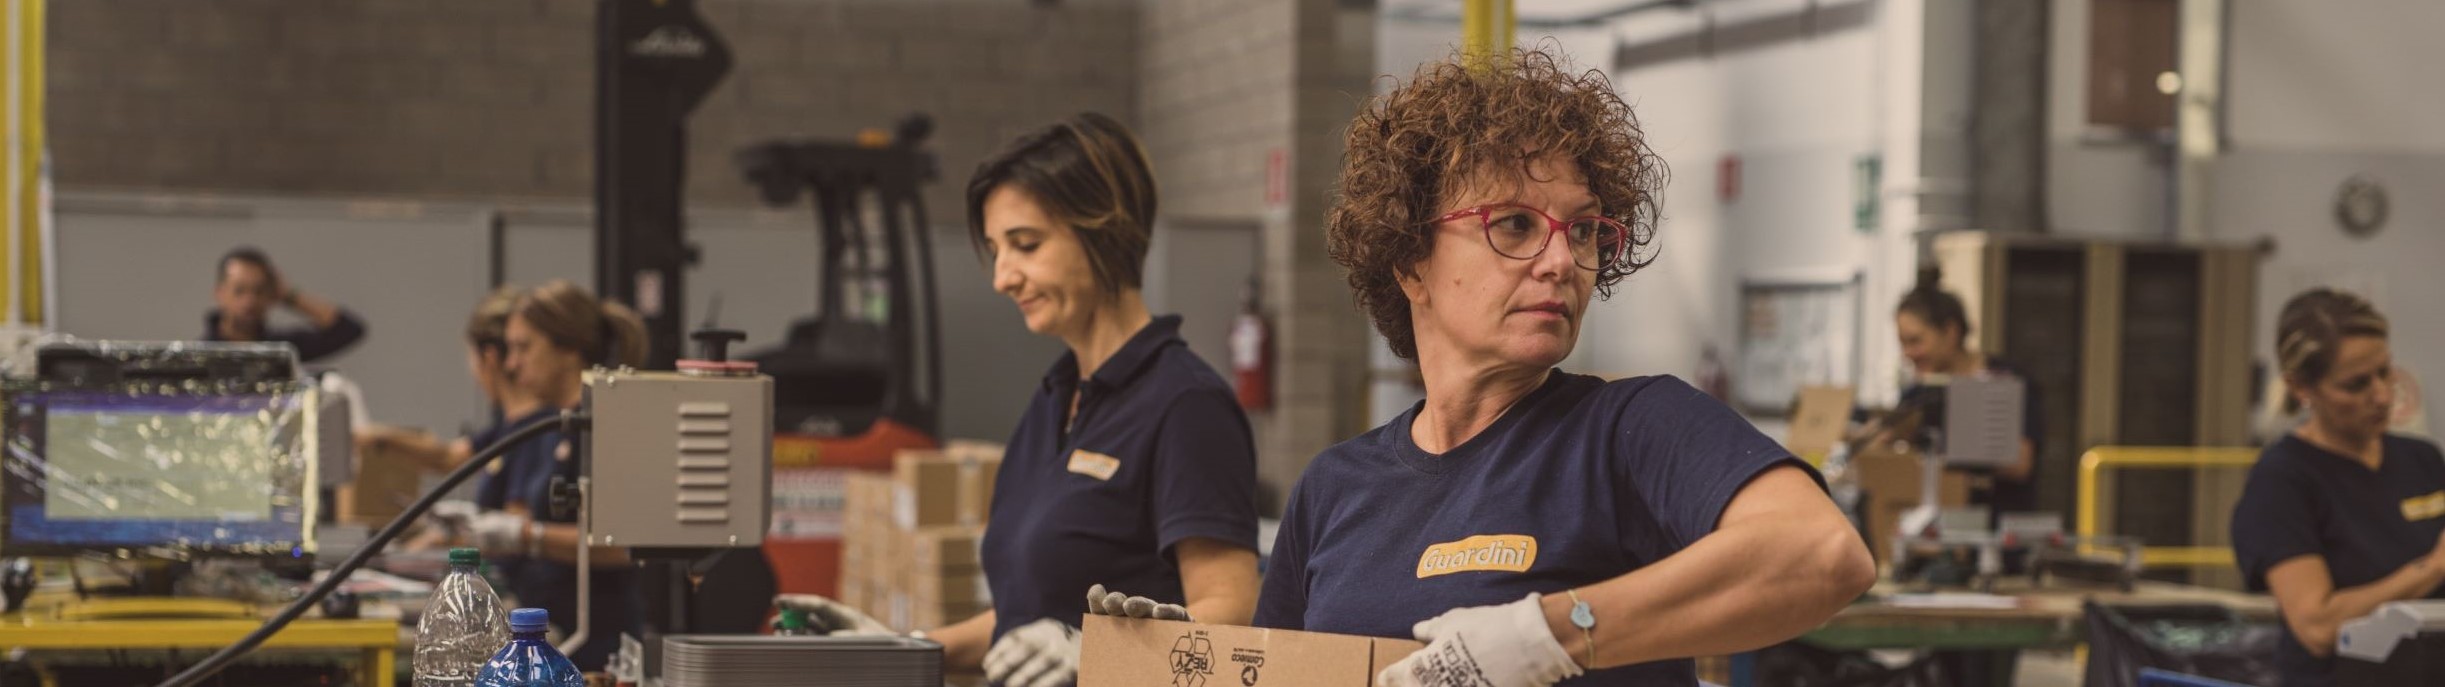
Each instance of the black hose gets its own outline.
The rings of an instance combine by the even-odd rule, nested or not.
[[[556,422],[536,422],[517,429],[473,455],[468,461],[444,477],[441,483],[403,511],[328,575],[325,579],[247,636],[161,683],[160,687],[191,687],[212,676],[274,635],[345,582],[349,576],[455,487],[484,468],[508,449],[553,429],[571,433],[586,426],[588,415],[564,409]]]

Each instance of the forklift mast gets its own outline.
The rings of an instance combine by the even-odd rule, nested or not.
[[[646,365],[652,369],[670,369],[677,359],[684,337],[684,270],[696,261],[696,249],[685,240],[683,210],[688,116],[725,77],[732,63],[730,50],[697,13],[694,0],[598,0],[596,43],[595,204],[598,295],[631,305],[645,320],[650,342]]]

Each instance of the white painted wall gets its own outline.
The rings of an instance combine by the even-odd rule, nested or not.
[[[2437,88],[2438,68],[2445,65],[2445,46],[2439,43],[2439,30],[2445,27],[2445,3],[2404,0],[2336,0],[2306,4],[2281,0],[2234,0],[2231,11],[2228,133],[2236,150],[2313,150],[2342,153],[2431,154],[2445,152],[2445,89]]]
[[[2364,292],[2393,322],[2392,346],[2397,362],[2420,377],[2428,391],[2427,416],[2431,429],[2445,427],[2436,396],[2445,392],[2445,318],[2433,301],[2445,288],[2445,209],[2435,191],[2445,186],[2445,94],[2426,86],[2445,62],[2445,45],[2436,41],[2435,28],[2445,25],[2445,4],[2356,0],[2302,5],[2274,0],[2237,0],[2231,13],[2227,122],[2231,146],[2211,169],[2210,235],[2218,240],[2272,239],[2277,250],[2262,266],[2254,355],[2272,365],[2275,319],[2283,302],[2309,286],[2328,285]],[[2377,236],[2359,240],[2340,232],[2331,208],[2337,187],[2352,174],[2367,174],[2390,189],[2391,218]]]
[[[1152,313],[1178,315],[1183,318],[1180,334],[1192,351],[1226,380],[1231,381],[1228,335],[1242,306],[1245,284],[1259,273],[1259,224],[1254,222],[1168,222],[1156,228],[1144,271],[1144,298]]]
[[[2129,139],[2116,132],[2091,130],[2086,123],[2087,63],[2090,15],[2086,1],[2059,0],[2050,4],[2053,13],[2048,100],[2049,104],[2045,194],[2050,232],[2078,236],[2137,238],[2169,238],[2167,166],[2161,143]]]
[[[1915,201],[1922,108],[1916,59],[1921,50],[1917,2],[1877,3],[1867,24],[1761,46],[1649,66],[1611,75],[1636,110],[1650,143],[1672,170],[1657,236],[1661,254],[1654,266],[1622,283],[1613,300],[1594,309],[1573,364],[1586,371],[1610,375],[1668,373],[1690,377],[1710,343],[1731,363],[1740,331],[1738,293],[1743,281],[1836,281],[1866,273],[1859,378],[1869,399],[1882,399],[1896,374],[1890,322],[1877,315],[1909,282],[1913,258],[1908,235],[1921,224]],[[1624,18],[1614,28],[1623,41],[1641,43],[1792,11],[1805,3],[1752,1],[1710,4],[1695,12],[1659,11]],[[1865,232],[1854,227],[1855,164],[1864,155],[1884,155],[1884,202],[1880,225]],[[1718,192],[1726,156],[1739,159],[1739,194],[1727,201]]]

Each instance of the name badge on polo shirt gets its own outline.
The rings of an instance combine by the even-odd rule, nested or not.
[[[2439,491],[2427,495],[2405,499],[2400,503],[2405,520],[2415,522],[2445,516],[2445,491]]]
[[[1415,576],[1420,579],[1462,572],[1526,572],[1534,564],[1538,550],[1536,538],[1526,535],[1507,534],[1473,536],[1458,541],[1435,544],[1428,547],[1420,558]]]
[[[1067,466],[1068,471],[1095,478],[1100,481],[1109,481],[1120,467],[1120,460],[1111,456],[1081,449],[1073,451]]]

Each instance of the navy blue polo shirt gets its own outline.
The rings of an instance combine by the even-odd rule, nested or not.
[[[2376,583],[2434,550],[2445,527],[2445,458],[2434,443],[2392,434],[2382,438],[2382,458],[2377,470],[2288,434],[2264,449],[2251,471],[2232,517],[2231,533],[2237,561],[2250,592],[2268,592],[2266,574],[2278,564],[2306,554],[2323,557],[2336,590]],[[2294,638],[2288,625],[2276,659],[2287,687],[2331,685],[2332,659],[2316,659]],[[2437,590],[2428,598],[2445,598],[2445,590]]]
[[[982,557],[997,617],[995,636],[1044,617],[1080,625],[1086,589],[1095,584],[1168,603],[1185,603],[1173,547],[1186,538],[1201,537],[1255,550],[1255,457],[1248,423],[1229,386],[1178,337],[1179,316],[1156,317],[1083,382],[1074,353],[1055,362],[1010,439],[997,480]],[[1076,422],[1066,419],[1073,391],[1079,392]]]
[[[1755,476],[1775,466],[1804,464],[1721,403],[1674,377],[1648,377],[1612,382],[1559,371],[1475,437],[1441,455],[1428,454],[1411,442],[1411,426],[1423,404],[1365,434],[1317,455],[1294,490],[1263,585],[1254,624],[1262,627],[1408,638],[1414,624],[1453,609],[1513,602],[1530,593],[1556,593],[1622,576],[1675,554],[1713,531],[1725,506]],[[1594,671],[1563,685],[1695,685],[1694,662],[1685,658]]]
[[[522,505],[536,522],[574,522],[574,517],[554,518],[550,512],[550,481],[566,457],[563,434],[551,429],[512,448],[495,465],[500,469],[487,473],[477,490],[476,505],[485,510],[499,510],[512,503]],[[569,658],[582,670],[601,670],[616,647],[619,632],[639,633],[642,601],[637,595],[636,570],[626,566],[598,562],[593,566],[591,618],[588,643]],[[568,635],[577,621],[577,569],[574,564],[505,556],[497,561],[508,590],[520,606],[548,609],[552,624]],[[539,422],[556,422],[561,409],[545,407],[469,437],[472,450],[479,451],[517,429]]]

